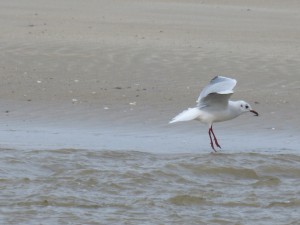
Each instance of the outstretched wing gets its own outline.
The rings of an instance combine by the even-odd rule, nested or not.
[[[234,93],[233,90],[237,82],[235,79],[225,77],[221,76],[215,76],[210,82],[201,92],[199,97],[197,101],[198,105],[199,108],[208,107],[208,106],[217,108],[226,107],[228,103],[230,96]]]

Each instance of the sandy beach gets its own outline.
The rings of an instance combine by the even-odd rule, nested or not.
[[[102,151],[136,151],[152,154],[207,154],[211,152],[206,126],[196,122],[168,125],[169,120],[184,109],[194,106],[201,90],[215,75],[225,75],[238,80],[232,100],[244,99],[260,114],[259,118],[246,114],[234,120],[218,124],[214,128],[223,148],[222,153],[233,153],[299,154],[300,108],[300,3],[296,1],[249,1],[145,0],[96,0],[86,1],[72,0],[58,1],[18,0],[0,2],[0,127],[0,145],[6,155],[6,149],[17,151],[73,149],[77,155],[77,150]],[[233,224],[224,222],[216,224]]]
[[[173,135],[172,132],[184,133],[188,129],[193,131],[186,136],[195,134],[206,136],[206,127],[192,124],[176,125],[171,128],[166,125],[170,118],[185,108],[194,106],[201,89],[214,75],[226,75],[239,80],[233,99],[245,99],[262,115],[257,119],[245,115],[237,120],[217,125],[218,132],[227,134],[227,129],[242,136],[246,128],[248,134],[254,133],[268,136],[265,141],[268,145],[273,136],[282,137],[282,147],[286,146],[285,139],[296,137],[299,130],[299,36],[300,32],[298,11],[299,5],[295,0],[285,4],[280,1],[252,2],[229,1],[225,4],[221,1],[161,1],[91,1],[87,4],[80,1],[47,2],[31,1],[20,3],[16,1],[1,3],[1,58],[0,75],[2,79],[0,91],[2,116],[1,123],[3,136],[11,136],[10,130],[18,130],[16,126],[28,131],[37,126],[40,130],[48,125],[55,128],[94,129],[104,133],[110,128],[116,131],[124,129],[134,135],[142,132],[159,138],[154,134],[163,132],[165,136]],[[14,145],[6,138],[1,139],[6,146]],[[34,147],[24,139],[23,145]],[[76,148],[76,144],[70,142],[68,146]],[[260,144],[253,140],[255,147],[259,148]],[[178,143],[171,142],[175,148]],[[234,142],[233,136],[229,142]]]

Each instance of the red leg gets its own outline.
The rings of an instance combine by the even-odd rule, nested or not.
[[[211,132],[213,135],[215,143],[217,147],[221,148],[221,146],[220,146],[216,137],[213,131],[212,125],[210,129],[211,131]]]
[[[210,139],[210,143],[212,148],[215,152],[217,152],[214,147],[214,146],[211,135],[211,128],[209,128],[209,131],[208,131]]]

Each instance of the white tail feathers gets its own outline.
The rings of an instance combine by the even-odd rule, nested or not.
[[[169,123],[173,123],[178,122],[188,121],[196,119],[200,114],[200,110],[197,108],[190,108],[182,112],[172,119]]]

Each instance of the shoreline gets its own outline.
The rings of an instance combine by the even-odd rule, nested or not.
[[[226,75],[238,80],[232,100],[243,99],[251,104],[253,108],[259,112],[261,116],[255,120],[250,116],[245,115],[238,119],[218,124],[216,130],[220,138],[230,130],[228,137],[237,146],[236,139],[232,137],[237,134],[247,140],[245,134],[253,133],[253,142],[260,141],[264,147],[271,146],[277,149],[284,149],[286,145],[293,149],[299,147],[295,140],[300,131],[299,115],[300,111],[299,73],[300,69],[299,44],[300,26],[295,12],[300,5],[292,1],[279,8],[282,2],[276,1],[271,4],[256,2],[249,4],[230,1],[226,4],[216,1],[210,4],[199,4],[195,2],[144,1],[138,2],[133,0],[112,2],[101,8],[106,1],[98,1],[83,6],[78,1],[68,13],[64,13],[70,2],[54,2],[50,9],[35,0],[31,0],[26,6],[15,3],[0,3],[1,23],[3,30],[0,46],[0,76],[2,80],[0,88],[1,102],[0,106],[3,143],[8,146],[14,144],[14,139],[10,138],[11,130],[20,132],[23,144],[34,140],[35,127],[46,136],[56,129],[67,135],[70,129],[74,129],[74,135],[78,138],[80,132],[93,133],[87,138],[97,145],[95,134],[101,133],[112,142],[119,135],[118,130],[128,131],[133,137],[124,138],[120,145],[112,148],[118,148],[124,143],[124,149],[137,148],[153,149],[151,137],[160,145],[172,143],[170,147],[182,151],[185,145],[181,142],[173,143],[176,138],[190,141],[192,146],[197,146],[198,135],[206,147],[207,137],[206,127],[197,123],[182,124],[170,127],[166,124],[172,117],[189,107],[193,107],[202,88],[216,75]],[[45,137],[35,146],[49,146],[58,138],[63,145],[63,138],[53,135],[51,144]],[[67,142],[72,147],[73,138],[69,137]],[[73,142],[73,147],[81,147],[80,143]],[[266,141],[259,136],[267,136]],[[26,131],[30,140],[26,140]],[[275,133],[276,140],[271,136]],[[103,148],[100,142],[99,148]]]

